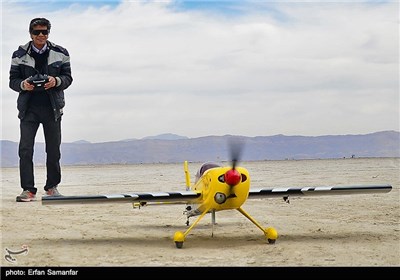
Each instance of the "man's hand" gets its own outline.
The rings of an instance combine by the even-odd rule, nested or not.
[[[27,91],[32,91],[34,89],[34,85],[29,83],[28,80],[30,78],[28,78],[24,80],[23,83],[23,89]]]
[[[51,88],[56,86],[57,81],[56,81],[55,77],[51,76],[48,76],[49,81],[46,83],[44,85],[45,90],[47,90]]]

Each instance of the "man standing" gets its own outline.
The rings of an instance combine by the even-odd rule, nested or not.
[[[61,120],[65,103],[64,92],[72,83],[70,60],[69,53],[65,48],[48,41],[51,25],[50,21],[44,18],[35,18],[30,21],[29,30],[30,36],[32,40],[19,48],[13,53],[10,74],[9,88],[19,93],[17,101],[18,115],[20,122],[19,161],[20,181],[22,193],[16,197],[16,202],[27,202],[35,200],[37,191],[34,179],[34,167],[33,160],[35,137],[40,124],[42,124],[44,133],[46,156],[46,169],[47,175],[44,189],[47,196],[60,196],[57,187],[61,180],[60,160],[61,156],[60,148],[61,144]]]

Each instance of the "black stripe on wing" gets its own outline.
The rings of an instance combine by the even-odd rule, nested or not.
[[[90,195],[68,196],[62,196],[56,197],[46,196],[42,197],[42,205],[53,204],[75,204],[80,203],[84,204],[89,203],[116,203],[139,202],[191,202],[197,199],[201,194],[196,192],[190,191],[186,191],[182,192],[169,192],[147,193],[128,193],[120,194],[98,195]]]
[[[270,188],[250,189],[249,194],[249,198],[256,198],[266,196],[291,196],[314,195],[335,195],[358,194],[381,193],[391,192],[392,187],[391,185],[358,185],[354,186],[321,186],[299,187],[280,187]]]

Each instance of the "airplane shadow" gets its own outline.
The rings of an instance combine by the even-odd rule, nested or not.
[[[378,233],[364,232],[360,231],[352,232],[348,232],[326,233],[322,232],[295,234],[297,233],[281,234],[274,245],[268,243],[261,231],[243,235],[231,235],[224,233],[214,233],[213,237],[210,232],[203,231],[197,233],[194,231],[188,234],[184,244],[184,248],[193,248],[216,249],[220,248],[221,244],[226,247],[232,247],[239,248],[243,246],[258,246],[262,244],[274,246],[279,246],[280,243],[303,243],[308,242],[312,243],[319,242],[345,242],[351,240],[355,242],[367,242],[373,240],[378,240],[383,237]],[[172,238],[174,233],[172,230],[170,236],[145,236],[119,237],[94,237],[86,236],[85,238],[79,237],[69,237],[60,239],[59,237],[36,240],[37,245],[48,246],[49,242],[60,245],[65,244],[75,246],[86,245],[103,247],[112,246],[134,247],[167,248],[176,248]]]
[[[298,234],[294,233],[285,233],[280,235],[278,240],[281,242],[296,242],[294,243],[300,242],[305,243],[303,242],[328,241],[340,241],[342,242],[350,240],[354,240],[358,242],[374,240],[381,240],[383,235],[377,232],[367,231],[354,231],[348,232],[350,231],[341,232],[328,233],[326,232],[314,232]]]

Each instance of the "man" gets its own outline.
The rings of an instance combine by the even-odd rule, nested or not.
[[[40,124],[42,124],[44,133],[46,156],[46,169],[47,175],[44,189],[47,196],[60,196],[57,187],[61,180],[60,160],[61,156],[60,148],[61,144],[61,119],[65,103],[64,92],[71,84],[73,79],[71,75],[70,58],[67,49],[48,41],[51,24],[46,18],[35,18],[30,22],[29,30],[31,41],[20,47],[13,53],[10,74],[9,88],[19,93],[17,101],[18,115],[20,122],[19,161],[20,181],[22,193],[16,197],[16,202],[28,202],[36,199],[37,188],[35,187],[33,158],[35,137]]]

